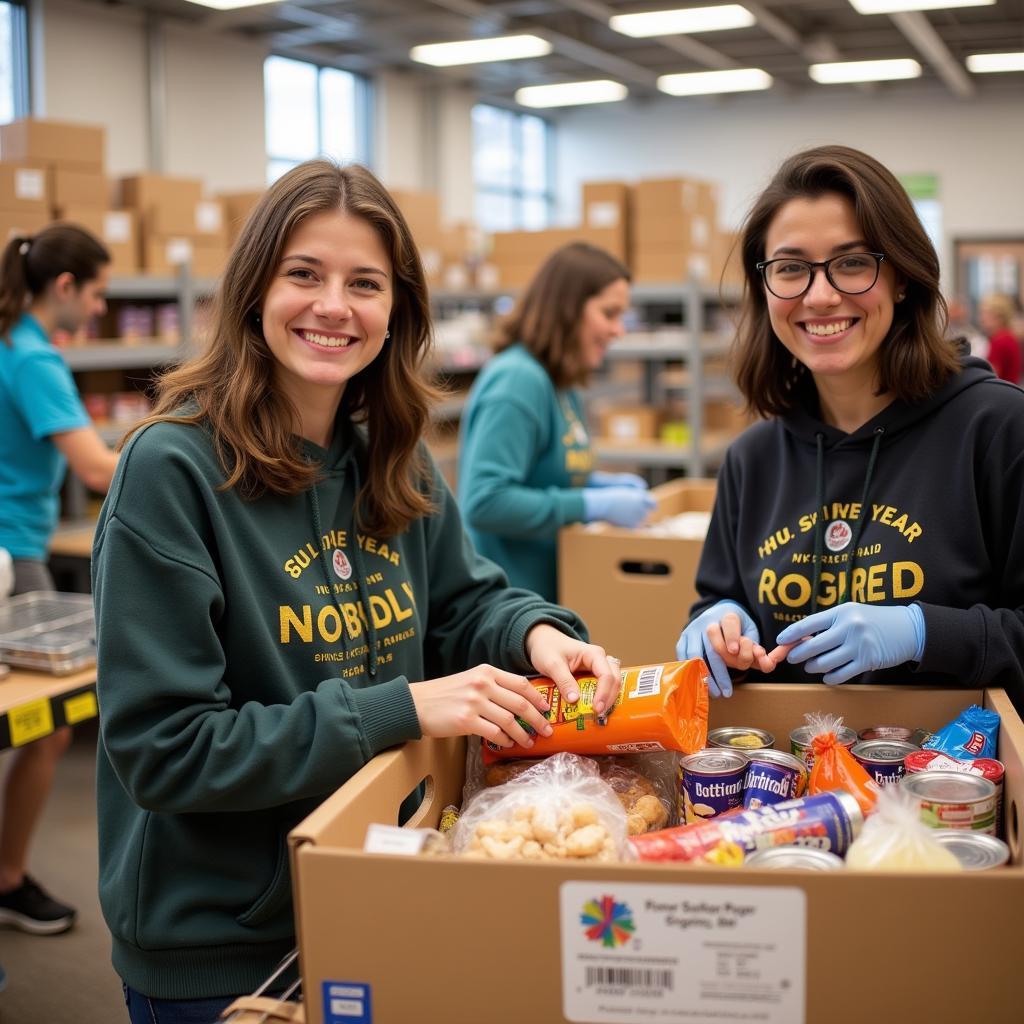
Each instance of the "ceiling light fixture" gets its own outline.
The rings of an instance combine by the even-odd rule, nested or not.
[[[737,4],[721,5],[672,10],[654,11],[612,16],[608,23],[613,30],[635,38],[679,34],[686,34],[743,28],[756,23],[753,14],[744,7]]]
[[[616,102],[625,99],[628,95],[628,88],[620,83],[610,80],[593,80],[587,81],[523,87],[515,92],[515,102],[525,106],[537,108]]]
[[[811,78],[821,84],[832,84],[877,81],[915,78],[921,76],[921,65],[914,59],[892,59],[888,60],[860,61],[811,64],[808,70]]]
[[[988,73],[1024,71],[1024,52],[1006,52],[969,55],[966,59],[966,65],[969,71],[976,73]]]
[[[532,35],[514,35],[509,36],[458,41],[414,46],[410,52],[411,59],[418,62],[441,67],[537,57],[549,54],[552,50],[551,44],[542,38]]]
[[[761,90],[770,88],[773,83],[773,77],[759,68],[745,68],[703,72],[672,74],[660,76],[657,81],[658,90],[676,96],[685,96]]]
[[[232,10],[280,2],[280,0],[190,0],[190,2],[221,11]]]
[[[849,0],[857,12],[865,15],[878,14],[887,14],[904,12],[985,6],[993,5],[997,0]]]

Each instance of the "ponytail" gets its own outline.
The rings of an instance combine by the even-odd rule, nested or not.
[[[83,228],[67,223],[57,223],[44,228],[34,236],[17,236],[10,239],[0,256],[0,340],[10,345],[9,333],[23,313],[29,299],[39,296],[53,280],[64,273],[71,273],[79,286],[96,277],[102,266],[110,262],[110,254],[100,241]]]

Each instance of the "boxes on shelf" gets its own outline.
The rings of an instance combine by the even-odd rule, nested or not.
[[[625,260],[629,253],[630,244],[632,193],[631,188],[626,182],[608,181],[606,182],[587,182],[582,185],[581,205],[583,225],[588,228],[615,231],[619,236],[619,241],[614,253],[621,259]]]
[[[711,271],[710,262],[717,221],[717,187],[709,182],[680,178],[639,181],[633,188],[632,267],[637,283],[665,283],[694,278],[704,283],[709,280]]]
[[[31,235],[45,227],[51,220],[48,211],[30,210],[12,210],[0,209],[0,249],[12,235]]]
[[[144,235],[141,249],[142,255],[142,267],[147,273],[166,276],[176,274],[180,266],[187,263],[194,277],[216,277],[223,271],[227,256],[227,247],[219,242],[210,243],[186,236],[172,236]]]
[[[423,1018],[423,1006],[441,1007],[448,1024],[520,1024],[522,1001],[493,996],[508,989],[510,964],[528,985],[535,1020],[625,1020],[624,1015],[570,1011],[580,991],[565,981],[585,965],[655,966],[674,974],[673,984],[643,975],[645,1002],[696,1020],[759,1018],[779,1024],[860,1024],[871,1012],[864,996],[837,998],[857,976],[870,977],[871,991],[884,993],[885,1020],[954,1024],[975,1020],[1006,1024],[1019,1018],[1019,932],[1024,883],[1021,818],[1024,813],[1024,727],[1002,690],[777,684],[738,686],[732,699],[711,701],[710,724],[756,726],[774,733],[779,748],[808,711],[841,715],[855,730],[890,722],[934,730],[974,702],[1001,714],[998,756],[1006,765],[1004,803],[1012,865],[987,872],[900,873],[780,871],[675,864],[494,862],[463,858],[366,854],[361,851],[369,824],[396,822],[401,803],[426,779],[424,802],[408,822],[409,827],[437,827],[444,806],[461,803],[466,759],[466,740],[422,740],[379,755],[292,831],[289,846],[307,1024],[334,1022],[333,997],[354,1017],[382,1024],[399,1024]],[[986,954],[966,960],[960,941],[926,941],[927,955],[878,956],[878,938],[896,914],[915,936],[948,936],[952,922],[969,921]],[[636,961],[607,959],[626,940],[602,945],[603,929],[586,942],[580,918],[586,899],[621,901],[637,915],[633,943],[619,953]],[[747,915],[762,915],[764,944],[749,941]],[[619,612],[635,622],[642,617],[626,599]],[[627,980],[598,973],[588,990],[597,995],[600,979]],[[373,922],[374,927],[340,928],[339,921]],[[663,922],[651,920],[651,903],[662,904]],[[500,925],[488,926],[488,908],[500,916]],[[503,913],[513,892],[517,913]]]
[[[88,172],[102,173],[104,165],[105,143],[105,127],[44,119],[28,118],[0,126],[0,156],[6,161],[39,161]]]
[[[80,170],[59,165],[52,165],[49,170],[49,186],[50,200],[54,208],[61,208],[71,205],[79,205],[105,208],[109,202],[110,185],[106,176],[102,173]]]
[[[443,233],[441,224],[440,199],[436,192],[402,189],[391,189],[390,193],[407,222],[419,252],[428,281],[432,283],[440,282],[444,262],[443,251]]]
[[[47,214],[50,206],[49,193],[49,183],[46,166],[41,163],[21,163],[2,161],[0,165],[0,209],[10,212],[24,210]]]
[[[496,267],[501,287],[521,287],[529,283],[546,259],[556,250],[572,242],[582,241],[606,250],[618,259],[625,261],[626,255],[622,233],[619,229],[606,228],[578,227],[528,231],[499,232],[492,235],[489,262]]]
[[[605,440],[627,443],[653,439],[658,436],[660,421],[660,411],[642,405],[621,406],[607,407],[599,411],[600,436]]]
[[[730,288],[739,288],[743,285],[744,277],[740,247],[739,233],[717,229],[714,236],[710,261],[711,273],[710,283],[715,286],[721,285]]]
[[[131,210],[109,210],[93,206],[72,204],[53,210],[57,219],[80,225],[95,235],[105,245],[111,256],[111,274],[124,276],[136,273],[139,269],[137,214]]]
[[[586,525],[576,524],[559,530],[558,551],[559,603],[575,610],[586,622],[594,642],[600,644],[626,664],[672,659],[676,640],[696,597],[695,576],[704,541],[655,535],[602,523]],[[710,512],[714,504],[715,482],[709,479],[677,479],[652,489],[658,505],[651,517],[653,522],[686,512]]]
[[[264,190],[251,190],[247,191],[218,193],[216,198],[223,204],[228,244],[232,245],[237,238],[246,219],[251,211],[257,204],[264,194]]]

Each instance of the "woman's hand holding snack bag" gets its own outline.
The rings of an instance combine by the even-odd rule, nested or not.
[[[620,688],[620,673],[618,659],[610,658],[601,647],[574,639],[552,626],[543,623],[533,627],[526,636],[526,654],[539,674],[553,680],[567,703],[575,703],[579,698],[579,685],[573,673],[588,673],[597,677],[597,685],[593,705],[594,714],[601,715],[614,705]]]

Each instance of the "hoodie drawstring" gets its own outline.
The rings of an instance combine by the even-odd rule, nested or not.
[[[837,603],[844,603],[850,599],[857,549],[867,518],[869,491],[885,427],[879,426],[874,429],[874,439],[867,466],[860,503],[860,513],[853,530],[848,567],[845,576],[845,584]],[[820,582],[824,540],[824,434],[820,432],[815,434],[817,445],[816,476],[816,491],[817,515],[815,535],[811,615],[817,610],[818,590]]]
[[[377,644],[377,634],[365,581],[365,575],[361,550],[356,533],[354,517],[350,521],[349,535],[352,539],[351,549],[354,576],[356,581],[360,606],[363,610],[368,639],[368,673],[371,678],[375,677],[378,667]],[[321,543],[320,539],[323,535],[317,489],[315,482],[309,492],[313,523],[317,544]],[[335,605],[341,609],[328,568],[326,558],[321,557],[322,572],[328,589],[328,593],[332,595]],[[358,496],[360,484],[358,462],[354,457],[351,461],[354,478],[354,492]],[[341,635],[344,639],[345,632],[343,627]]]

